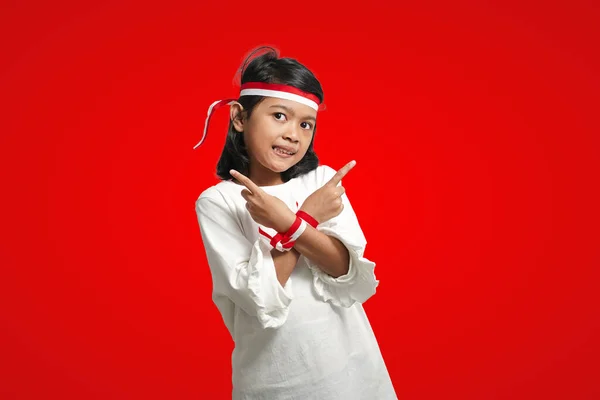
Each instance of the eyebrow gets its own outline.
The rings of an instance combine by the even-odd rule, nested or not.
[[[276,104],[269,107],[270,108],[280,108],[284,110],[293,115],[295,115],[295,112],[290,108],[284,105],[280,104]],[[306,116],[302,119],[309,120],[313,120],[311,121],[316,122],[316,118],[312,116]]]

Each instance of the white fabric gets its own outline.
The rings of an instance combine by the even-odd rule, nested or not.
[[[287,92],[268,89],[244,89],[240,91],[240,96],[252,95],[259,96],[272,97],[295,101],[302,104],[306,105],[312,108],[316,111],[318,111],[319,105],[315,102],[305,97],[292,93]]]
[[[374,272],[375,263],[363,257],[366,241],[346,194],[342,195],[344,209],[340,215],[319,225],[317,230],[340,239],[350,252],[349,273],[336,279],[326,274],[314,263],[302,256],[284,287],[278,282],[270,247],[260,237],[258,226],[250,217],[241,194],[243,187],[231,181],[223,181],[203,191],[196,203],[196,212],[213,282],[213,298],[235,343],[232,359],[233,400],[264,400],[389,400],[397,398],[377,342],[362,304],[374,294],[378,285]],[[280,185],[261,187],[264,191],[281,199],[294,211],[313,192],[331,179],[335,171],[327,166],[320,166],[315,170]]]

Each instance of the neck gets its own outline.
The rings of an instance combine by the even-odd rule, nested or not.
[[[271,186],[281,184],[283,183],[281,173],[274,172],[268,169],[261,166],[257,168],[251,164],[249,171],[249,178],[258,186]]]

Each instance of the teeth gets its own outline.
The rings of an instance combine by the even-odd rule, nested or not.
[[[286,151],[278,147],[274,147],[276,148],[274,149],[280,153],[289,155],[293,155],[293,153]]]

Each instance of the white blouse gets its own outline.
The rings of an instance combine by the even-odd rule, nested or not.
[[[203,191],[196,202],[196,212],[213,282],[213,298],[235,343],[232,359],[233,399],[304,400],[385,400],[397,398],[377,342],[362,304],[375,293],[378,284],[374,272],[375,263],[363,257],[366,240],[346,194],[342,195],[344,207],[340,215],[317,225],[319,231],[338,239],[349,249],[349,273],[336,279],[325,273],[314,263],[302,255],[284,287],[278,281],[268,239],[259,234],[259,226],[250,216],[240,193],[245,187],[230,181],[223,181]],[[296,212],[308,196],[332,178],[336,171],[322,164],[314,170],[280,185],[260,187],[267,193],[280,199]]]

